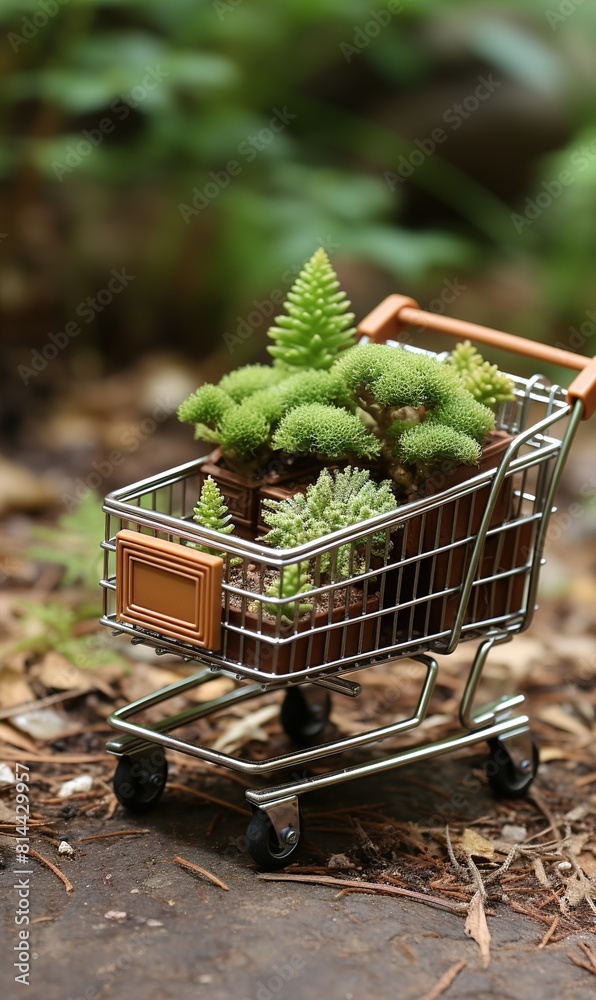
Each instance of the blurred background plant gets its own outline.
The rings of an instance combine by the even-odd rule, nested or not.
[[[131,481],[139,449],[153,468],[164,466],[163,453],[137,429],[157,398],[167,399],[171,414],[186,392],[238,364],[265,359],[266,330],[302,264],[320,244],[328,250],[359,319],[391,290],[414,295],[424,305],[593,354],[596,181],[596,10],[592,4],[477,2],[325,0],[136,0],[5,0],[0,11],[3,139],[0,155],[1,244],[0,315],[4,330],[2,417],[6,448],[40,470],[68,469],[71,478],[116,448],[125,458],[83,488]],[[192,447],[173,418],[166,421],[183,459]]]

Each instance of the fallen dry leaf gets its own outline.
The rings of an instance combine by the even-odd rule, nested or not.
[[[539,712],[538,716],[541,720],[562,731],[585,738],[591,738],[590,730],[578,719],[572,714],[560,705],[554,704],[543,707]]]
[[[465,855],[482,857],[492,861],[495,853],[494,846],[485,838],[476,831],[469,828],[465,828],[459,842],[459,847]]]
[[[266,743],[270,738],[263,725],[277,717],[280,707],[276,704],[265,706],[231,724],[228,728],[213,744],[213,749],[222,752],[232,752],[239,749],[249,741],[254,740]]]

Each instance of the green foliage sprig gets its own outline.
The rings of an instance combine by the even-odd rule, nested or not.
[[[283,623],[291,623],[296,616],[296,610],[298,617],[312,612],[314,604],[305,602],[299,603],[296,609],[296,601],[299,595],[306,593],[312,588],[307,572],[302,568],[301,564],[294,564],[284,568],[283,574],[265,590],[268,597],[285,599],[286,604],[272,604],[265,601],[262,606],[264,611],[279,619]]]
[[[103,537],[105,525],[105,516],[102,510],[102,502],[98,496],[90,491],[72,512],[59,516],[56,526],[34,525],[31,530],[31,535],[39,544],[34,544],[27,549],[28,558],[60,565],[64,570],[62,581],[63,587],[79,583],[88,589],[97,592],[98,582],[101,575],[101,562],[103,557],[99,545],[99,540]]]
[[[275,364],[290,370],[310,368],[328,370],[341,352],[354,345],[355,330],[351,325],[355,315],[347,311],[350,304],[344,292],[340,290],[338,279],[325,251],[321,247],[304,266],[287,297],[284,307],[286,314],[278,316],[267,334],[275,343],[267,349],[275,360]]]
[[[263,520],[270,529],[262,540],[275,548],[291,548],[316,539],[345,527],[353,526],[378,515],[395,510],[396,502],[391,483],[387,480],[379,484],[371,480],[369,470],[348,467],[344,470],[331,472],[325,468],[313,484],[309,485],[305,494],[300,493],[281,501],[263,500]],[[358,542],[338,546],[336,551],[324,553],[318,558],[321,576],[332,574],[335,580],[347,579],[356,570]],[[380,531],[372,535],[372,554],[382,554],[386,544],[386,531]]]
[[[197,504],[194,508],[193,519],[200,526],[223,535],[228,535],[234,532],[234,526],[231,515],[217,484],[209,475],[203,483]],[[198,551],[218,556],[223,559],[227,559],[227,553],[217,551],[213,548],[196,543],[188,543]],[[231,559],[232,565],[241,561],[240,559]]]
[[[497,408],[499,404],[511,401],[515,398],[514,393],[514,386],[510,378],[505,374],[499,371],[497,365],[490,365],[482,356],[469,340],[456,345],[447,360],[457,373],[468,391],[472,394],[477,401],[493,409]]]

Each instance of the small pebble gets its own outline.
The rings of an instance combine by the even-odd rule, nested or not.
[[[568,861],[561,861],[557,866],[558,870],[562,872],[564,872],[568,871],[572,869],[572,864]]]
[[[93,777],[90,775],[83,775],[65,782],[63,784],[58,792],[58,798],[68,798],[78,792],[86,792],[91,789],[93,782]]]
[[[15,783],[15,775],[11,768],[5,763],[0,763],[0,786],[5,786],[10,785]]]
[[[527,829],[525,826],[513,824],[505,824],[501,831],[501,835],[502,839],[510,843],[523,843],[527,837]]]
[[[205,974],[199,977],[199,983],[204,984],[208,984],[212,982],[213,981],[213,977],[209,975]]]
[[[121,911],[115,911],[111,910],[104,914],[104,919],[118,921],[122,921],[126,919],[128,913]]]
[[[149,918],[146,923],[148,927],[162,927],[164,923],[160,921],[155,919]]]
[[[71,857],[74,856],[75,852],[71,845],[66,841],[62,840],[60,843],[58,849],[59,854]]]
[[[330,857],[328,863],[328,867],[337,869],[340,868],[354,868],[353,864],[348,857],[344,854],[335,854]]]

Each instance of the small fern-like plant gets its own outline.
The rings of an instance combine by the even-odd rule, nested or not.
[[[513,383],[507,375],[499,371],[497,365],[492,365],[485,361],[481,354],[468,340],[456,345],[448,359],[448,363],[453,366],[466,388],[474,397],[478,401],[494,410],[502,403],[511,401],[515,398]]]
[[[321,247],[304,266],[287,297],[284,307],[286,314],[277,317],[267,334],[275,342],[267,348],[275,361],[275,365],[290,370],[299,370],[307,368],[328,370],[341,352],[354,345],[353,314],[347,311],[350,304],[344,292],[340,290],[338,279],[325,251]]]
[[[231,521],[232,517],[228,510],[218,486],[211,476],[208,476],[203,483],[198,501],[193,514],[194,521],[202,527],[209,529],[223,535],[230,535],[234,530],[234,525]],[[223,559],[227,559],[227,554],[210,547],[195,543],[189,543],[196,551],[218,556]],[[233,565],[242,560],[233,558],[230,563]]]

